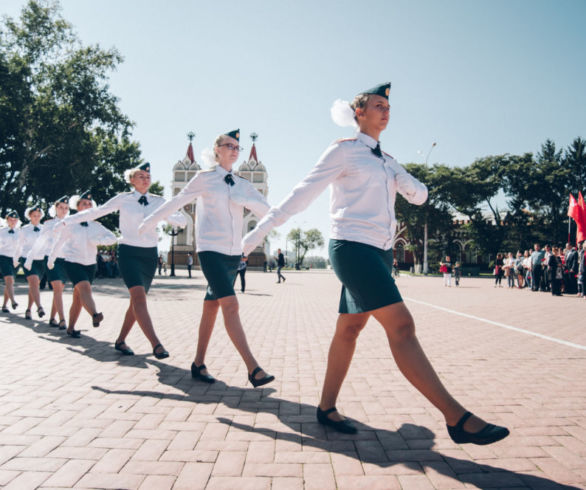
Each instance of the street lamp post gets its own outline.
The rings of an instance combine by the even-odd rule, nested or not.
[[[175,237],[180,233],[183,231],[179,229],[176,230],[173,226],[171,229],[167,231],[167,235],[171,236],[171,268],[170,277],[174,277],[175,275],[175,270],[174,249]]]
[[[423,272],[426,276],[429,272],[428,263],[428,232],[427,211],[426,213],[424,228],[424,247],[423,268]],[[428,152],[426,158],[425,163],[425,167],[427,170],[429,157],[433,149],[437,145],[434,141]]]

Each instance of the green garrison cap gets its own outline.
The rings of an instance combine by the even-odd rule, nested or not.
[[[11,211],[9,211],[5,216],[5,218],[14,218],[18,219],[19,217],[18,212],[13,210]]]
[[[42,212],[42,208],[40,204],[36,204],[27,209],[28,213],[35,211],[39,211]]]
[[[391,84],[392,83],[388,82],[374,87],[361,93],[362,94],[370,94],[382,96],[388,100],[390,92]]]
[[[82,199],[90,200],[94,199],[92,197],[91,191],[88,190],[81,194],[80,195],[78,201]]]
[[[69,202],[69,196],[63,196],[61,197],[55,201],[55,204],[62,203],[68,204]]]
[[[150,162],[146,162],[135,168],[141,169],[139,170],[145,171],[149,173],[150,173],[150,169],[151,165]]]
[[[240,135],[240,131],[241,130],[238,129],[225,133],[225,135],[230,137],[238,141],[239,141]]]

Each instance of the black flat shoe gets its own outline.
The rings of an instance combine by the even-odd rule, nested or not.
[[[169,353],[165,350],[161,344],[157,344],[154,348],[153,351],[153,355],[158,359],[164,359],[169,357]],[[161,351],[157,352],[157,348],[158,349],[161,348]]]
[[[447,425],[447,429],[450,436],[453,441],[458,444],[471,443],[479,445],[487,445],[501,440],[508,436],[510,432],[507,428],[492,424],[488,424],[481,430],[475,433],[471,433],[464,430],[463,426],[468,419],[473,415],[471,412],[466,412],[461,418],[455,426],[451,426]]]
[[[44,316],[45,316],[45,312],[43,308],[44,307],[40,307],[37,309],[37,313],[40,319],[41,318]]]
[[[12,302],[12,306],[11,304],[13,310],[14,310],[18,307],[18,303],[14,302]]]
[[[58,325],[60,331],[61,330],[65,330],[67,328],[65,320],[61,320]]]
[[[2,312],[4,313],[8,313],[9,311],[9,309],[5,306],[2,307]]]
[[[49,321],[49,326],[52,327],[59,327],[59,323],[52,318]]]
[[[104,318],[104,315],[101,313],[94,313],[92,316],[92,323],[95,328],[99,327]]]
[[[192,378],[211,384],[217,380],[209,374],[202,374],[201,371],[206,368],[205,364],[199,365],[201,366],[196,366],[195,363],[192,363],[191,368],[191,372]]]
[[[25,319],[30,320],[32,319],[31,310],[29,309],[28,308],[25,312]]]
[[[125,341],[121,341],[123,342],[115,343],[115,350],[116,350],[122,353],[123,355],[130,356],[134,355],[134,354],[133,350],[128,347],[129,346],[123,347],[125,345]]]
[[[319,423],[332,427],[335,430],[339,432],[349,434],[353,434],[357,433],[357,428],[346,418],[340,421],[336,421],[331,419],[326,415],[337,411],[336,406],[326,410],[322,410],[318,405],[316,415]]]
[[[272,375],[266,375],[262,378],[258,379],[255,378],[255,375],[262,370],[258,365],[253,371],[252,373],[248,375],[248,378],[251,383],[255,388],[269,383],[273,381],[276,378]]]
[[[67,335],[73,338],[80,338],[81,336],[81,332],[75,329],[71,331],[67,330]]]

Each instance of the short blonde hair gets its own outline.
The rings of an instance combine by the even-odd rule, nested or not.
[[[131,179],[133,178],[135,174],[143,170],[137,167],[137,168],[128,169],[124,171],[124,179],[127,183],[131,184]]]
[[[365,108],[367,104],[371,94],[358,94],[353,100],[350,105],[350,106],[354,112],[355,113],[358,108],[363,109]],[[356,114],[355,114],[354,115],[354,119],[357,123],[358,121]]]
[[[225,138],[228,138],[228,136],[224,134],[218,135],[214,142],[214,147],[213,154],[214,152],[214,157],[217,163],[218,157],[218,155],[216,151],[216,148],[222,144]]]

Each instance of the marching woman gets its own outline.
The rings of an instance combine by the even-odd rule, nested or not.
[[[153,280],[157,264],[157,251],[158,233],[154,230],[142,235],[138,235],[138,227],[144,218],[150,214],[166,201],[163,197],[148,193],[151,184],[150,163],[144,163],[138,167],[125,171],[125,180],[133,187],[133,191],[119,194],[101,206],[69,217],[64,220],[67,225],[96,219],[116,211],[121,212],[119,225],[121,236],[118,241],[119,266],[121,274],[130,294],[130,303],[125,315],[120,333],[115,343],[115,349],[125,355],[135,354],[125,342],[126,338],[136,321],[153,347],[153,354],[159,359],[167,358],[169,354],[162,345],[156,334],[148,311],[146,296]],[[177,226],[186,226],[186,219],[182,214],[177,213],[167,218],[168,223]]]
[[[45,214],[39,205],[35,205],[25,210],[25,218],[29,220],[30,224],[22,227],[18,236],[17,246],[14,252],[13,261],[14,268],[24,264],[33,246],[40,236],[41,231],[44,226],[39,223]],[[28,302],[25,314],[25,319],[32,319],[31,310],[34,303],[37,307],[37,313],[40,319],[45,315],[44,309],[41,305],[40,290],[40,279],[43,275],[45,271],[45,254],[44,250],[39,250],[36,254],[32,256],[32,263],[30,269],[23,269],[28,283]]]
[[[239,305],[233,289],[241,256],[241,243],[244,206],[261,218],[268,211],[269,205],[261,194],[246,180],[232,174],[232,168],[239,155],[239,129],[218,136],[215,141],[213,157],[209,156],[213,167],[206,171],[200,171],[185,187],[180,193],[147,218],[140,228],[141,232],[150,233],[159,221],[183,206],[197,199],[196,214],[196,235],[197,251],[202,271],[208,283],[199,330],[197,349],[191,368],[193,378],[212,384],[216,380],[208,372],[204,362],[206,352],[218,312],[221,307],[228,335],[246,364],[249,380],[254,387],[264,385],[274,380],[274,376],[269,375],[260,368],[249,347],[239,315]]]
[[[14,253],[16,249],[18,241],[20,220],[17,211],[10,211],[5,216],[7,227],[0,229],[0,271],[5,283],[3,303],[1,312],[8,313],[8,302],[10,299],[12,310],[16,309],[18,305],[15,300],[14,289],[15,269],[13,263]]]
[[[92,323],[94,327],[99,327],[104,317],[102,313],[98,312],[92,295],[91,285],[96,274],[96,265],[97,245],[105,246],[115,244],[116,236],[102,225],[95,222],[82,221],[78,225],[65,227],[60,233],[58,238],[54,244],[48,258],[48,269],[54,269],[58,257],[64,257],[64,264],[66,272],[74,287],[73,298],[69,313],[69,324],[66,331],[68,335],[74,338],[79,338],[81,334],[79,330],[75,330],[75,325],[79,317],[82,307],[92,316]],[[75,209],[79,212],[95,207],[95,203],[92,199],[91,193],[89,191],[72,197],[69,202],[71,209]]]
[[[25,270],[30,270],[33,262],[33,257],[43,253],[48,256],[52,248],[62,229],[60,225],[62,221],[69,213],[69,196],[63,196],[56,201],[50,208],[48,213],[53,219],[45,221],[39,239],[36,241],[28,255],[24,265]],[[49,325],[53,327],[58,327],[62,330],[66,328],[65,316],[63,302],[63,291],[68,278],[65,270],[64,257],[59,255],[55,261],[53,268],[48,271],[47,275],[53,291],[53,296],[50,316]],[[59,316],[59,322],[56,321],[56,316]]]
[[[464,409],[445,389],[422,349],[415,334],[414,322],[401,297],[392,275],[393,252],[392,247],[396,226],[394,208],[397,191],[413,204],[422,205],[427,198],[427,188],[412,176],[391,156],[381,151],[379,137],[388,124],[390,82],[361,93],[351,103],[336,101],[331,113],[340,124],[358,126],[356,137],[335,142],[327,149],[311,172],[298,184],[279,206],[273,208],[243,240],[244,254],[248,253],[272,229],[306,208],[331,183],[330,213],[332,220],[329,254],[334,271],[343,284],[336,329],[330,348],[322,395],[317,411],[317,421],[340,432],[356,433],[356,427],[336,411],[335,403],[354,354],[357,337],[371,315],[384,327],[395,360],[404,375],[444,415],[450,437],[457,443],[489,444],[508,436],[508,429],[488,424]]]

